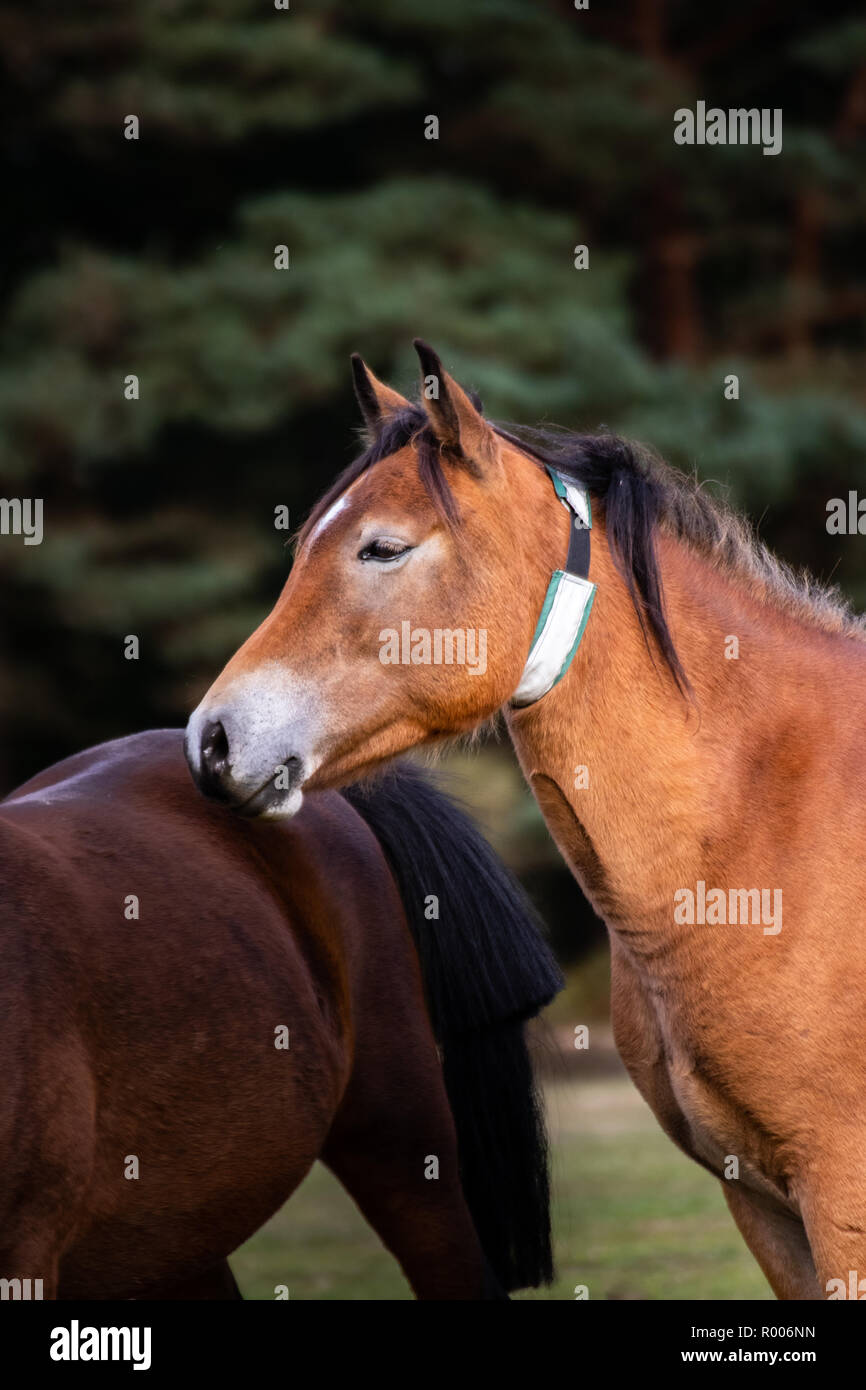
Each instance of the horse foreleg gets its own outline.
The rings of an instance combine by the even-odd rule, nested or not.
[[[730,1210],[745,1241],[779,1300],[818,1300],[823,1297],[803,1222],[793,1215],[772,1206],[734,1181],[724,1180],[721,1185]]]
[[[358,1063],[322,1157],[358,1205],[363,1215],[399,1262],[418,1300],[468,1300],[505,1297],[489,1274],[460,1185],[455,1131],[434,1047],[424,1047],[421,1057],[406,1037],[399,1048],[391,1044],[388,1057],[379,1056],[380,1066]]]
[[[866,1199],[863,1194],[860,1168],[864,1142],[861,1138],[849,1143],[840,1124],[837,1131],[839,1138],[838,1152],[824,1164],[812,1168],[800,1194],[800,1204],[817,1274],[820,1298],[866,1300]]]
[[[145,1301],[219,1300],[242,1300],[243,1296],[226,1259],[212,1268],[194,1277],[170,1284],[159,1286],[139,1295],[139,1299]]]

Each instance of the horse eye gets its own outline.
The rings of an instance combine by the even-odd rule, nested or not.
[[[393,560],[406,553],[414,547],[395,541],[385,540],[375,540],[359,552],[358,558],[363,561],[370,561],[387,562]]]

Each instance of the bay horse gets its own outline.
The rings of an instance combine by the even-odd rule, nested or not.
[[[496,425],[420,339],[421,403],[412,403],[354,359],[356,389],[367,429],[367,447],[320,500],[299,535],[293,567],[272,613],[234,655],[188,722],[187,753],[199,785],[249,814],[291,817],[311,791],[355,779],[409,748],[473,731],[502,710],[520,764],[562,855],[609,930],[615,1042],[635,1084],[672,1140],[719,1179],[736,1223],[779,1299],[821,1299],[866,1270],[866,947],[861,880],[866,842],[866,627],[836,595],[794,575],[754,539],[746,523],[647,450],[613,435],[535,433]],[[430,633],[484,632],[487,665],[461,663],[455,643],[437,663]]]
[[[320,1156],[337,1175],[423,1300],[502,1298],[506,1290],[551,1278],[546,1149],[522,1025],[559,988],[560,978],[527,900],[465,813],[408,767],[359,788],[311,795],[292,822],[241,821],[195,792],[184,760],[182,730],[141,733],[80,753],[33,778],[0,804],[0,1056],[0,1275],[15,1298],[39,1287],[45,1299],[195,1299],[240,1297],[226,1258],[281,1206]]]

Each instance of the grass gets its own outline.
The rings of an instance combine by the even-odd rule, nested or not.
[[[553,1152],[557,1278],[552,1288],[517,1296],[529,1299],[574,1299],[575,1285],[587,1285],[591,1299],[772,1299],[771,1291],[735,1228],[716,1180],[681,1154],[664,1135],[625,1075],[618,1072],[582,1081],[560,1081],[546,1087]],[[410,1292],[401,1272],[338,1183],[318,1164],[289,1203],[232,1258],[233,1269],[246,1299],[273,1299],[275,1285],[288,1285],[290,1299],[370,1300],[410,1298]]]

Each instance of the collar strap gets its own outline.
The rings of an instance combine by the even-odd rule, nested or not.
[[[533,703],[551,690],[566,674],[582,638],[593,602],[596,586],[588,580],[590,555],[591,507],[588,491],[547,465],[547,470],[557,495],[572,517],[567,560],[564,570],[556,570],[550,581],[525,667],[511,702],[513,706],[523,707]]]

